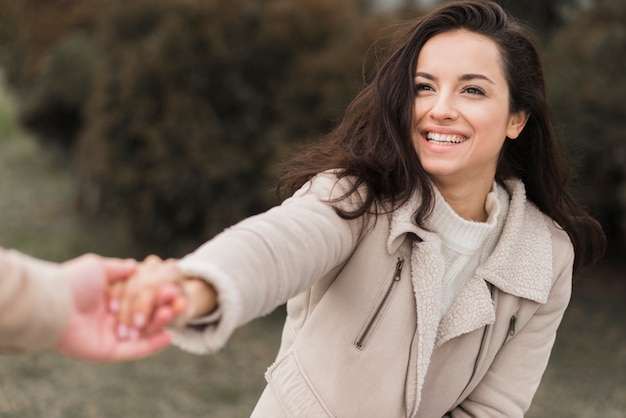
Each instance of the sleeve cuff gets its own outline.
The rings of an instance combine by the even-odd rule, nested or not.
[[[195,325],[193,326],[202,325],[206,325],[215,324],[219,322],[222,315],[221,310],[219,307],[211,313],[202,317],[195,318],[187,322],[188,325]]]
[[[216,289],[218,296],[218,309],[205,317],[195,319],[189,322],[183,327],[169,328],[169,332],[172,338],[172,343],[182,349],[197,354],[207,354],[219,351],[226,343],[236,328],[241,325],[242,307],[241,297],[238,290],[228,275],[214,265],[189,258],[178,261],[179,267],[184,273],[202,278],[212,285]]]

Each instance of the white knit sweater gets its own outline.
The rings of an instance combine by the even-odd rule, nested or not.
[[[445,269],[442,285],[441,316],[445,315],[456,298],[461,292],[478,267],[492,252],[499,239],[509,207],[509,195],[503,187],[494,182],[491,192],[487,195],[485,206],[488,217],[487,222],[476,222],[463,219],[456,213],[444,199],[440,192],[435,187],[435,204],[433,213],[427,221],[428,228],[440,237],[442,245],[441,252]]]

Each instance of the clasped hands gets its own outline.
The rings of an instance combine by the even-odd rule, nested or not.
[[[128,340],[135,341],[163,330],[166,326],[175,325],[180,326],[193,319],[207,315],[216,309],[216,292],[205,280],[183,274],[178,267],[176,261],[172,259],[164,260],[152,254],[138,264],[134,274],[124,280],[117,280],[109,285],[109,309],[117,318],[115,333],[120,340]]]
[[[54,347],[57,352],[69,358],[97,362],[104,362],[139,359],[154,354],[170,344],[170,336],[165,330],[166,326],[186,323],[190,319],[209,314],[216,306],[216,293],[210,285],[199,279],[183,275],[173,260],[162,260],[156,256],[150,256],[141,263],[131,259],[106,258],[93,254],[87,254],[60,264],[60,279],[66,282],[73,302],[62,333]]]

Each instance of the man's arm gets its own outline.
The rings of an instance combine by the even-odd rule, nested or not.
[[[135,261],[107,258],[91,254],[82,256],[59,265],[39,260],[11,250],[0,249],[0,353],[26,353],[48,349],[53,349],[70,358],[91,361],[110,361],[136,359],[155,353],[169,344],[169,336],[162,331],[130,341],[118,341],[114,330],[115,318],[108,309],[107,288],[109,282],[126,279],[135,269]]]
[[[63,330],[72,310],[72,296],[68,283],[61,280],[61,271],[55,264],[36,259],[13,250],[0,249],[0,352],[13,354],[24,353],[52,348]]]

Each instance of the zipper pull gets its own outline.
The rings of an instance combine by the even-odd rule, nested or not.
[[[516,330],[515,327],[516,325],[517,315],[513,315],[510,319],[509,327],[508,332],[508,336],[512,336],[511,337],[515,334]]]
[[[399,281],[400,279],[401,273],[404,263],[404,259],[403,259],[399,257],[396,265],[395,272],[393,278],[394,281]]]

